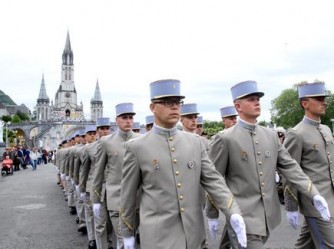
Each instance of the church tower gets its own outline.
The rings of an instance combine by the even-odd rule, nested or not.
[[[42,80],[38,98],[37,101],[37,105],[35,106],[36,114],[36,120],[41,121],[45,121],[50,120],[51,111],[50,100],[46,93],[46,90],[44,78],[44,73],[42,76]]]
[[[61,83],[59,88],[55,96],[55,103],[52,109],[52,119],[55,121],[61,121],[65,120],[72,121],[79,121],[84,119],[83,109],[83,105],[77,105],[77,94],[74,83],[74,75],[73,52],[71,46],[69,32],[67,32],[65,47],[62,56],[61,79]]]
[[[99,118],[103,117],[103,102],[102,100],[100,91],[99,86],[98,79],[97,81],[94,96],[91,100],[91,120],[96,121],[97,118]]]

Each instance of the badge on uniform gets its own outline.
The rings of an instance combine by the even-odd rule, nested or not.
[[[154,159],[152,162],[153,166],[155,170],[159,170],[160,168],[158,161]]]
[[[242,150],[241,155],[242,160],[247,161],[248,159],[248,157],[247,152],[243,151]]]
[[[268,157],[266,158],[270,157],[270,152],[269,151],[265,151],[264,153],[265,157]]]
[[[189,161],[187,164],[188,168],[192,169],[194,166],[194,162],[193,161]]]
[[[319,145],[318,144],[314,144],[313,147],[314,150],[317,151],[319,150]]]

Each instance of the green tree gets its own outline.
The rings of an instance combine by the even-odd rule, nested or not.
[[[1,117],[1,121],[2,120],[5,122],[11,122],[12,120],[11,116],[9,115],[4,115]]]
[[[293,86],[293,88],[286,89],[282,91],[280,95],[272,101],[272,107],[271,112],[272,120],[277,126],[281,126],[285,128],[289,128],[293,127],[301,121],[304,115],[304,111],[301,107],[299,101],[297,88],[297,84]],[[327,105],[326,114],[322,119],[322,123],[332,128],[331,118],[334,118],[334,97],[332,93],[328,91]],[[302,82],[298,84],[304,84],[306,82]]]
[[[218,121],[205,121],[203,125],[203,129],[206,134],[207,134],[209,138],[214,135],[220,131],[224,129],[222,122]]]
[[[12,117],[12,123],[20,123],[21,121],[20,117],[16,114]]]
[[[30,119],[28,115],[24,113],[20,112],[22,111],[17,111],[16,113],[19,117],[21,120],[22,121],[29,121]]]

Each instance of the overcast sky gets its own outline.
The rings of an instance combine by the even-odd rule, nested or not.
[[[149,1],[141,0],[128,1],[100,0],[89,1],[81,0],[0,0],[0,25],[1,29],[0,50],[0,88],[18,104],[25,103],[32,111],[36,104],[43,72],[45,79],[47,93],[52,101],[60,84],[62,56],[68,29],[74,56],[75,84],[78,96],[78,104],[83,101],[85,114],[89,119],[90,101],[93,96],[97,78],[99,82],[104,108],[104,116],[115,117],[115,105],[122,102],[133,102],[137,113],[136,120],[144,124],[146,115],[151,114],[149,110],[149,83],[158,79],[172,78],[181,80],[181,92],[186,96],[185,103],[197,103],[200,112],[206,120],[220,120],[219,108],[232,104],[230,89],[236,83],[246,80],[257,80],[259,90],[265,92],[262,102],[262,114],[259,120],[270,120],[271,101],[280,94],[283,89],[290,88],[297,82],[320,80],[325,82],[329,90],[334,91],[334,27],[334,1],[290,1],[250,0],[241,1],[153,0]]]

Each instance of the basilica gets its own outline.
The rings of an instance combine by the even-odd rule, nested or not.
[[[69,32],[67,32],[65,47],[62,56],[61,79],[60,85],[55,95],[55,102],[51,101],[46,92],[46,87],[43,74],[39,94],[35,108],[36,119],[39,121],[51,121],[55,122],[64,121],[85,121],[85,117],[82,103],[78,104],[77,101],[77,93],[74,82],[74,58],[71,46]],[[90,102],[90,120],[94,121],[98,118],[103,116],[103,102],[102,100],[98,82],[97,81],[94,95]]]

